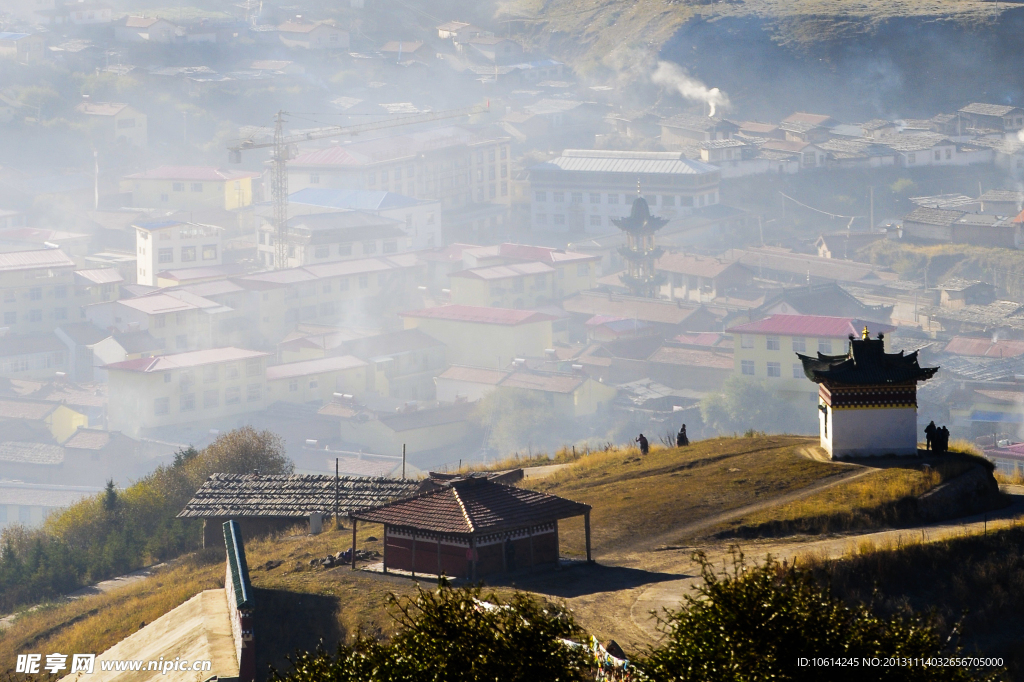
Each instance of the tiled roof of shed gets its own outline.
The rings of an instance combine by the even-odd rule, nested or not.
[[[545,493],[498,484],[478,477],[453,481],[441,489],[379,507],[352,513],[353,519],[411,528],[432,532],[456,534],[478,534],[523,527],[581,515],[590,510],[591,506]]]
[[[178,515],[185,518],[304,517],[314,513],[333,513],[335,498],[335,477],[328,475],[271,475],[218,473],[212,474]],[[396,479],[343,476],[338,479],[339,508],[342,514],[356,509],[385,503],[415,494],[419,489],[419,482]]]

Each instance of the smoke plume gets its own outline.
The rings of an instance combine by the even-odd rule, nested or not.
[[[683,69],[677,65],[666,61],[659,61],[651,79],[654,83],[663,86],[675,88],[684,98],[694,101],[704,102],[709,105],[709,116],[714,116],[718,107],[727,108],[730,103],[727,95],[716,88],[709,88],[702,82],[692,77]]]

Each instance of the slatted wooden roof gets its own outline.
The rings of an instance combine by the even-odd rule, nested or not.
[[[335,501],[335,477],[330,475],[212,474],[177,517],[194,518],[304,517],[314,513],[333,514]],[[344,515],[356,509],[380,505],[417,494],[421,489],[421,482],[415,481],[375,477],[342,476],[337,481],[339,512]]]

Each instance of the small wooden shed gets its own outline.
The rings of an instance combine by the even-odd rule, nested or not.
[[[399,570],[474,580],[487,575],[540,566],[557,567],[559,556],[558,521],[583,515],[585,523],[587,560],[591,560],[589,505],[539,492],[501,484],[481,476],[470,476],[452,480],[435,490],[385,505],[353,512],[353,549],[355,545],[358,521],[384,524],[384,571]]]

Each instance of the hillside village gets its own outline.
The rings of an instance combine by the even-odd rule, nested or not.
[[[169,16],[121,3],[2,2],[2,68],[14,77],[0,91],[0,117],[7,132],[39,141],[45,121],[64,121],[52,134],[69,141],[68,165],[47,173],[10,159],[0,170],[0,288],[3,292],[0,350],[0,524],[40,524],[50,510],[98,491],[110,476],[124,486],[189,445],[202,446],[232,427],[255,423],[281,434],[300,472],[386,476],[546,450],[571,442],[621,442],[641,431],[658,440],[685,423],[696,438],[730,429],[707,421],[701,403],[727,389],[731,377],[763,383],[792,417],[772,428],[815,434],[819,391],[793,353],[844,354],[849,336],[884,334],[887,351],[917,352],[923,363],[943,370],[918,392],[918,434],[930,420],[975,443],[1009,477],[1024,470],[1022,290],[1017,272],[1023,220],[1024,107],[969,101],[925,119],[843,121],[843,116],[796,112],[775,123],[741,119],[680,98],[634,112],[615,85],[596,85],[492,23],[447,20],[396,35],[361,1],[328,13],[249,5]],[[638,196],[664,225],[651,248],[651,288],[636,296],[622,226]],[[213,134],[208,119],[233,99],[267,103],[292,84],[298,109],[324,111],[316,116],[259,114],[270,123]],[[31,74],[94,74],[78,100],[32,99]],[[866,215],[842,215],[814,185],[847,182],[872,193]],[[888,197],[876,212],[875,193],[919,184],[959,186],[966,192]],[[751,199],[750,184],[804,188],[805,195]],[[547,418],[539,433],[525,434],[513,424],[539,407]],[[152,93],[207,113],[169,116]],[[346,72],[343,84],[310,85],[332,69]],[[995,185],[966,190],[979,174]],[[442,97],[424,82],[451,84]]]

